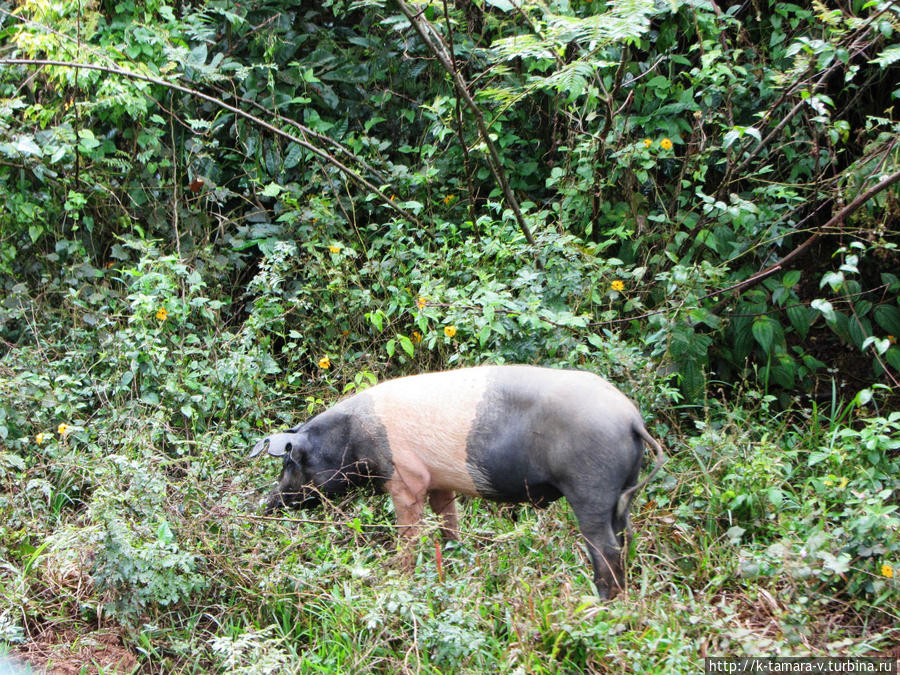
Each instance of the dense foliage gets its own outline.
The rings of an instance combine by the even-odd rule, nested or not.
[[[237,671],[324,670],[695,671],[703,653],[871,653],[896,642],[898,530],[900,311],[898,76],[900,7],[879,0],[820,3],[617,0],[398,2],[332,0],[319,3],[0,0],[0,644],[37,662],[88,635],[112,634],[125,660],[116,667]],[[469,542],[435,556],[431,527],[414,578],[383,572],[392,549],[383,498],[351,500],[292,520],[263,520],[255,505],[275,466],[247,464],[242,455],[253,440],[384,377],[484,362],[525,362],[595,370],[618,384],[637,400],[675,457],[638,508],[629,597],[608,607],[594,602],[567,505],[517,515],[475,499],[462,510]]]

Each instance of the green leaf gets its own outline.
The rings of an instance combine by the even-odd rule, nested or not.
[[[723,139],[723,147],[726,149],[732,145],[741,135],[739,131],[735,130],[729,130],[725,135]]]
[[[491,327],[488,323],[481,328],[479,332],[479,341],[480,347],[484,348],[491,334]],[[590,340],[590,336],[588,339]]]
[[[782,279],[782,283],[785,287],[790,288],[796,285],[799,281],[801,277],[801,271],[797,270],[790,270],[784,274]]]
[[[860,326],[860,323],[856,317],[848,317],[847,322],[847,330],[853,344],[861,348],[863,343],[867,336],[866,333],[865,328]]]
[[[19,455],[11,453],[3,453],[0,457],[7,465],[21,471],[24,471],[26,467],[24,460]],[[6,429],[6,427],[0,427],[0,429]],[[5,435],[3,435],[4,439]]]
[[[770,352],[773,342],[775,334],[775,330],[774,321],[768,317],[755,317],[751,329],[753,336],[766,353]]]
[[[873,316],[876,323],[890,335],[900,339],[900,310],[895,306],[883,304],[875,307],[873,311]]]
[[[703,323],[712,328],[718,328],[721,322],[718,316],[717,316],[705,308],[696,308],[689,311],[689,315],[692,320],[698,323]]]
[[[858,256],[854,255],[847,255],[845,262],[838,268],[842,271],[847,272],[851,274],[857,274],[859,273],[857,265],[858,263]]]
[[[732,324],[734,337],[734,342],[733,346],[734,354],[734,360],[741,364],[749,355],[753,347],[754,340],[750,329],[751,321],[749,317],[742,316],[734,319]],[[744,311],[743,306],[740,311]]]
[[[831,455],[827,452],[819,451],[814,451],[809,454],[807,458],[807,466],[812,467],[822,462],[827,460]]]
[[[882,356],[890,347],[891,342],[887,339],[880,339],[875,336],[869,336],[862,342],[861,349],[863,350],[867,349],[870,345],[874,345],[877,353]]]
[[[786,312],[789,320],[794,328],[803,340],[806,338],[812,323],[816,315],[813,311],[802,305],[796,305],[787,308]]]
[[[274,182],[271,182],[262,189],[261,194],[267,197],[274,198],[278,196],[281,192],[283,188],[278,184]]]
[[[841,312],[835,311],[833,321],[829,322],[829,325],[836,334],[845,342],[849,344],[860,344],[862,339],[860,338],[859,342],[856,341],[851,333],[850,324],[850,320],[847,315]]]
[[[167,545],[173,542],[175,537],[167,521],[164,519],[159,522],[156,535],[159,541],[166,545]]]
[[[370,132],[371,128],[377,124],[381,122],[386,121],[386,118],[378,116],[370,118],[364,123],[364,128],[367,133]]]
[[[819,551],[816,555],[823,560],[825,569],[829,570],[835,574],[840,575],[844,574],[849,570],[850,556],[844,552],[837,557],[826,551]]]
[[[891,347],[884,356],[884,360],[896,371],[900,371],[900,348],[896,347]]]
[[[416,318],[416,324],[420,331],[423,335],[427,332],[428,328],[428,317],[426,314],[419,312]]]
[[[97,139],[92,131],[88,129],[81,129],[78,133],[79,140],[78,147],[83,152],[88,153],[100,145],[100,141]]]
[[[779,386],[785,389],[792,389],[795,384],[795,376],[796,364],[793,358],[785,354],[780,354],[775,361],[771,364],[770,375],[771,379]]]
[[[383,330],[384,313],[380,310],[376,310],[375,312],[370,312],[365,314],[365,316],[379,332]]]
[[[819,369],[826,368],[826,364],[819,360],[809,355],[803,355],[802,360],[804,364],[809,371],[814,372]]]
[[[890,293],[896,293],[900,288],[900,278],[893,274],[882,272],[880,276],[882,283],[888,286],[887,291]]]
[[[869,62],[879,65],[882,69],[886,69],[886,68],[900,59],[900,45],[892,45],[884,50],[875,58]]]
[[[414,355],[414,346],[411,340],[407,336],[399,335],[398,339],[403,350],[411,357]]]
[[[155,406],[159,405],[160,401],[159,395],[153,391],[145,391],[142,395],[140,400],[144,403],[151,406]]]
[[[288,147],[284,160],[283,168],[287,170],[295,168],[300,162],[303,157],[303,149],[295,143],[291,143]]]

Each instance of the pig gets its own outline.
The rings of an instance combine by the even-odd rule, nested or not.
[[[575,513],[592,562],[594,584],[601,599],[613,598],[625,586],[622,552],[631,533],[629,511],[633,496],[649,482],[665,461],[663,448],[647,433],[641,415],[629,399],[606,380],[590,372],[519,365],[473,367],[390,379],[345,399],[301,425],[263,439],[253,447],[251,458],[266,449],[270,455],[284,459],[278,484],[265,501],[267,513],[280,506],[310,507],[324,496],[336,496],[359,484],[371,484],[388,493],[393,501],[400,538],[400,564],[409,569],[415,564],[411,544],[418,539],[426,498],[439,518],[443,537],[457,539],[456,492],[502,502],[529,503],[541,508],[564,495]],[[651,473],[638,485],[644,442],[656,451],[656,463]]]

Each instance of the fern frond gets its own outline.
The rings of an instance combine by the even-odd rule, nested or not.
[[[100,159],[100,163],[105,167],[112,169],[123,175],[126,174],[132,170],[133,166],[131,162],[122,157],[112,156],[105,156]]]
[[[900,59],[900,45],[894,45],[885,49],[874,59],[870,62],[877,64],[883,68],[886,68]]]
[[[621,0],[609,12],[582,18],[545,12],[543,19],[537,21],[541,35],[528,33],[498,40],[492,44],[490,54],[495,61],[504,61],[516,58],[527,59],[553,59],[572,43],[586,44],[590,49],[602,44],[637,39],[649,30],[650,16],[654,8],[654,0]]]
[[[542,39],[533,34],[524,34],[496,40],[491,44],[491,54],[496,61],[506,61],[518,58],[547,59],[554,59],[557,45],[550,41]]]

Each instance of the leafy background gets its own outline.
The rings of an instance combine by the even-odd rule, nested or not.
[[[900,331],[898,228],[898,8],[890,2],[612,2],[302,2],[0,1],[0,574],[0,649],[41,666],[108,672],[140,670],[257,672],[300,671],[695,671],[705,654],[886,654],[897,638],[898,486]],[[413,579],[390,571],[392,513],[382,497],[353,499],[316,511],[266,521],[256,508],[277,467],[245,461],[246,448],[261,435],[320,411],[341,396],[391,376],[486,362],[529,362],[599,371],[635,398],[674,458],[637,507],[629,592],[624,601],[605,606],[594,601],[574,519],[564,502],[541,512],[470,501],[463,506],[464,544],[436,553],[430,520]]]

